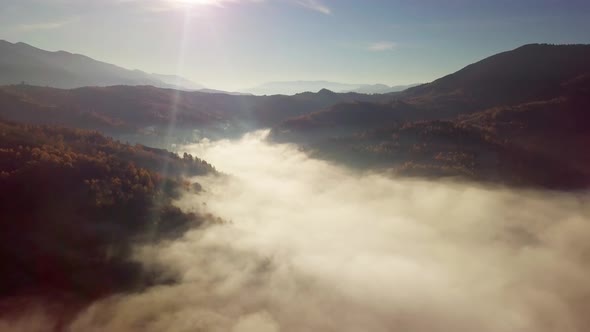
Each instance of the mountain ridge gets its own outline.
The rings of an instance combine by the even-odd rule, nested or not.
[[[317,92],[324,89],[339,93],[344,93],[351,92],[367,94],[384,94],[402,91],[410,87],[416,86],[416,84],[400,85],[389,86],[384,84],[360,84],[344,83],[321,80],[298,80],[294,81],[277,81],[267,82],[253,88],[241,90],[255,95],[293,95],[308,92]]]
[[[130,85],[152,85],[157,87],[191,89],[204,87],[189,80],[175,75],[152,74],[136,69],[129,69],[105,62],[97,60],[82,54],[73,53],[63,50],[52,52],[21,42],[13,43],[0,39],[0,85],[15,84],[23,82],[29,84],[62,88],[76,88],[86,86],[104,86],[125,84]]]
[[[555,189],[582,189],[590,186],[590,160],[582,152],[590,138],[590,45],[563,45],[531,44],[491,56],[432,82],[392,95],[395,100],[387,103],[353,103],[333,105],[325,109],[287,120],[272,129],[270,139],[276,142],[297,143],[314,156],[351,165],[362,169],[383,170],[399,175],[426,177],[456,177],[498,184],[539,187]]]
[[[403,94],[403,98],[410,99],[426,98],[443,99],[457,93],[461,97],[477,99],[478,103],[494,102],[512,103],[520,102],[533,98],[547,99],[558,94],[560,86],[566,79],[572,79],[576,76],[590,73],[590,45],[578,44],[555,45],[549,44],[527,44],[511,50],[499,53],[485,58],[477,62],[470,64],[455,72],[442,77],[432,82],[407,89]]]

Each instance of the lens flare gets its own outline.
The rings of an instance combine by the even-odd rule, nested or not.
[[[217,5],[217,6],[222,4],[225,2],[231,2],[231,0],[230,1],[226,0],[171,0],[172,2],[181,4],[190,5]]]

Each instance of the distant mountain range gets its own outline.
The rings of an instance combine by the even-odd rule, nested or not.
[[[62,51],[52,52],[40,49],[24,43],[11,43],[0,39],[0,85],[15,84],[23,82],[30,85],[47,86],[66,89],[87,86],[136,85],[150,85],[158,87],[192,90],[204,89],[204,87],[185,78],[173,75],[151,74],[138,70],[131,70],[107,63],[95,60],[86,56]]]
[[[188,79],[181,76],[176,75],[158,74],[153,73],[149,75],[160,80],[166,85],[171,88],[177,88],[187,90],[206,90],[206,88],[202,85],[194,82]]]
[[[325,89],[315,93],[304,93],[291,96],[276,95],[272,96],[234,95],[223,93],[192,91],[183,91],[146,86],[130,86],[86,87],[71,89],[61,89],[17,84],[19,85],[0,86],[0,119],[37,124],[48,124],[98,130],[119,137],[126,134],[131,141],[162,145],[162,137],[157,135],[165,132],[172,122],[179,133],[185,132],[192,136],[194,130],[206,131],[208,135],[227,136],[237,136],[250,130],[273,127],[290,118],[327,108],[335,104],[357,101],[378,102],[392,99],[387,95],[369,95],[354,93],[338,94]]]
[[[0,119],[38,124],[50,124],[98,130],[118,137],[146,144],[161,144],[171,124],[175,126],[175,140],[183,142],[195,141],[195,133],[214,138],[234,137],[251,130],[271,128],[270,141],[297,143],[315,156],[366,169],[389,171],[402,175],[439,177],[452,176],[496,183],[564,189],[586,188],[590,186],[590,157],[584,153],[590,138],[590,45],[560,45],[532,44],[491,56],[433,82],[386,94],[339,93],[323,88],[316,92],[271,96],[231,95],[213,90],[199,91],[182,91],[146,86],[119,86],[60,89],[17,84],[0,88]],[[278,85],[296,87],[310,86],[303,82],[284,82]],[[314,88],[328,86],[329,82],[314,82]],[[337,83],[333,90],[351,88]]]
[[[245,92],[257,95],[275,95],[279,94],[286,95],[292,95],[305,92],[317,92],[323,89],[325,89],[340,93],[353,92],[367,94],[383,94],[401,91],[419,84],[404,85],[390,86],[382,84],[353,84],[324,81],[282,81],[280,82],[269,82],[250,89],[242,90]]]
[[[275,95],[279,94],[290,95],[305,92],[316,92],[322,89],[326,89],[337,92],[355,92],[369,94],[381,94],[400,91],[415,85],[401,86],[389,86],[381,84],[348,84],[324,81],[270,82],[255,88],[232,92],[207,88],[186,78],[175,75],[149,73],[139,70],[130,70],[111,64],[93,59],[84,55],[70,53],[65,51],[52,52],[40,49],[22,42],[16,43],[0,40],[0,85],[4,85],[24,83],[29,85],[46,86],[67,89],[89,86],[138,85],[148,85],[164,88],[170,88],[211,93],[220,93],[236,95]]]
[[[205,88],[200,88],[202,89],[196,89],[195,91],[204,93],[219,94],[238,95],[236,96],[243,95],[252,95],[252,94],[244,92],[230,91],[226,91],[222,90]]]

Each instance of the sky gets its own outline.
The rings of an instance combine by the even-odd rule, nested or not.
[[[391,85],[429,82],[488,56],[529,43],[590,43],[590,1],[584,0],[443,0],[162,0],[0,0],[0,38],[13,42],[23,42],[52,51],[63,50],[82,54],[127,68],[165,74],[178,74],[211,88],[234,90],[250,88],[269,81],[326,80],[347,83],[382,83]]]

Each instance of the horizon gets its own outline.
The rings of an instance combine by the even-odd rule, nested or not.
[[[568,44],[588,44],[590,39],[584,32],[590,29],[590,4],[580,1],[572,1],[566,4],[549,1],[496,2],[492,4],[481,1],[467,2],[460,0],[445,5],[424,1],[416,4],[406,1],[387,2],[377,1],[365,6],[356,1],[274,0],[107,0],[98,5],[88,1],[9,0],[0,16],[4,33],[0,37],[10,42],[21,42],[49,51],[63,50],[129,69],[137,69],[145,72],[181,76],[208,88],[229,91],[244,91],[269,82],[294,81],[327,81],[348,84],[384,84],[391,86],[429,82],[491,55],[533,43]]]
[[[126,68],[114,63],[105,62],[100,59],[96,59],[84,54],[74,53],[67,50],[46,50],[30,44],[20,41],[11,41],[0,39],[0,42],[6,42],[15,45],[21,44],[46,52],[56,53],[63,52],[76,56],[80,56],[88,58],[94,61],[118,67],[125,70],[135,71],[139,71],[149,75],[167,76],[179,78],[177,87],[169,87],[174,90],[177,89],[189,91],[207,91],[205,90],[233,93],[240,93],[256,95],[271,95],[276,94],[293,95],[308,92],[317,93],[322,90],[326,90],[338,93],[355,92],[355,90],[344,90],[330,89],[328,85],[355,85],[359,88],[366,86],[376,86],[383,85],[390,88],[402,88],[400,91],[413,87],[430,83],[453,73],[447,73],[428,82],[417,82],[405,84],[397,84],[389,85],[378,82],[361,83],[357,82],[338,82],[326,80],[303,80],[299,79],[291,80],[269,81],[263,82],[256,86],[232,91],[203,85],[179,74],[161,73],[157,73],[144,70],[140,68]],[[326,82],[327,86],[316,86],[319,88],[312,90],[300,90],[290,93],[270,93],[254,92],[255,90],[262,91],[266,88],[277,89],[276,85],[287,84],[318,84]],[[466,67],[501,53],[513,51],[527,46],[534,45],[564,46],[589,45],[582,43],[564,43],[560,44],[548,43],[531,43],[522,45],[510,50],[505,50],[498,53],[489,55],[472,63],[465,64],[456,71],[458,71]],[[184,87],[182,82],[183,78],[187,80],[191,83],[202,86],[199,89],[195,88],[191,89]],[[36,84],[29,84],[23,81],[24,84],[34,86]]]

